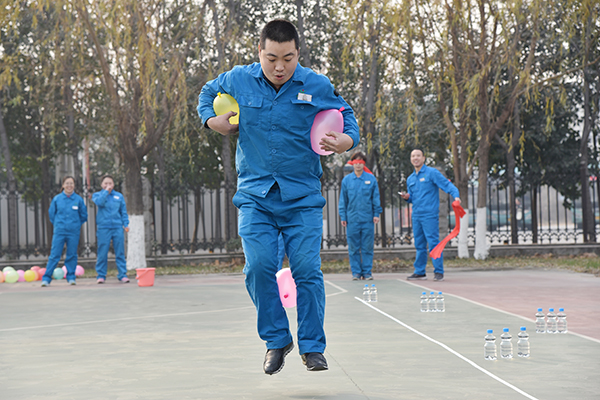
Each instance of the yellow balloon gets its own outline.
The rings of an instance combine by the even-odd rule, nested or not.
[[[237,101],[231,96],[227,94],[223,94],[219,92],[215,98],[213,102],[213,107],[216,115],[222,115],[228,112],[232,111],[238,114],[228,119],[231,124],[239,124],[239,107]]]
[[[37,280],[37,274],[36,272],[31,270],[28,270],[24,272],[24,278],[27,282],[31,282]]]

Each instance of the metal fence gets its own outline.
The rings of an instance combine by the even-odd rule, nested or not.
[[[237,210],[233,209],[235,222],[228,224],[225,216],[233,189],[222,186],[218,190],[204,187],[182,190],[178,196],[170,196],[153,186],[149,193],[150,200],[146,212],[148,253],[155,257],[178,254],[238,251],[242,245],[237,233]],[[583,241],[581,201],[576,201],[570,208],[564,206],[564,198],[552,188],[544,186],[534,192],[530,191],[517,198],[517,221],[519,244],[579,243]],[[8,221],[7,193],[4,189],[0,194],[0,257],[4,259],[29,259],[44,258],[48,256],[51,242],[51,226],[42,209],[41,201],[27,200],[27,196],[18,193],[17,222],[17,244],[10,249],[8,245]],[[399,198],[398,193],[400,189],[396,173],[380,173],[378,177],[383,211],[376,235],[376,247],[395,248],[412,245],[411,206]],[[500,184],[491,180],[488,185],[487,224],[487,237],[490,244],[511,243],[509,192]],[[341,180],[323,184],[323,195],[327,201],[323,214],[324,221],[322,249],[346,248],[346,230],[341,224],[338,212],[338,201]],[[79,252],[81,256],[94,257],[96,249],[96,209],[90,198],[92,193],[100,188],[84,188],[82,195],[88,208],[89,220],[82,228]],[[475,181],[470,185],[468,202],[469,220],[468,244],[474,245],[475,237],[476,201],[478,188]],[[597,238],[600,228],[600,207],[598,196],[598,182],[594,180],[590,186]],[[448,231],[454,227],[454,216],[448,201]],[[536,220],[532,215],[533,209],[537,209],[537,230],[533,230],[532,221]],[[537,207],[531,207],[535,198]],[[448,195],[442,195],[441,200],[447,199]],[[456,238],[449,246],[456,245]]]

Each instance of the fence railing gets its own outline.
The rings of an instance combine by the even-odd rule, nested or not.
[[[227,224],[225,215],[234,189],[221,186],[218,190],[202,187],[180,191],[177,196],[172,196],[156,187],[152,187],[147,214],[147,238],[149,255],[156,257],[175,254],[224,252],[240,250],[241,242],[237,234],[237,220],[232,224]],[[582,220],[581,201],[575,201],[571,208],[565,206],[563,196],[551,187],[543,186],[517,197],[517,221],[518,239],[521,244],[575,243],[582,242]],[[47,257],[50,251],[52,226],[47,219],[47,210],[42,210],[42,200],[28,200],[29,195],[17,194],[17,222],[16,245],[8,246],[8,192],[4,189],[0,194],[0,257],[6,259],[31,259]],[[398,196],[399,186],[397,177],[381,173],[378,177],[383,211],[376,235],[376,247],[394,248],[412,245],[411,207]],[[511,243],[510,205],[508,190],[496,182],[490,181],[487,190],[487,238],[490,244]],[[322,248],[327,249],[346,248],[346,230],[341,224],[338,212],[340,181],[323,184],[323,196],[328,200],[323,212],[324,223]],[[81,194],[88,208],[89,220],[82,227],[79,256],[94,257],[96,249],[96,209],[89,195],[99,188],[84,188]],[[476,203],[478,189],[475,182],[469,186],[468,210],[469,214],[469,246],[475,242]],[[600,228],[600,210],[597,181],[592,181],[590,187],[597,238]],[[454,227],[454,216],[448,201],[447,232]],[[442,201],[447,200],[448,195],[441,195]],[[449,246],[456,245],[455,239]],[[537,229],[532,225],[535,220]]]

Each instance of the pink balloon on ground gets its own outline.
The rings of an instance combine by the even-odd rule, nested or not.
[[[289,268],[285,268],[280,270],[276,274],[276,278],[279,289],[280,298],[283,306],[287,308],[296,307],[296,299],[297,295],[295,282],[292,276],[291,270]]]
[[[67,270],[66,266],[63,266],[62,269],[64,273],[63,274],[63,278],[66,279],[67,271]]]
[[[24,273],[26,272],[22,270],[17,270],[16,272],[18,273],[19,279],[18,277],[18,282],[25,282]]]
[[[40,267],[38,266],[32,266],[30,269],[34,271],[39,271],[40,269]]]
[[[311,146],[314,152],[320,155],[329,155],[333,153],[333,151],[328,151],[322,150],[319,144],[321,140],[327,136],[326,134],[332,131],[342,133],[343,131],[344,124],[342,112],[345,108],[343,107],[338,110],[336,109],[325,110],[318,113],[315,117],[311,130]]]
[[[80,265],[78,265],[76,266],[76,270],[75,272],[76,276],[83,276],[85,272],[84,268]]]
[[[3,283],[5,279],[4,280],[4,275],[2,271],[0,271],[0,283]]]
[[[46,271],[46,268],[40,268],[39,272],[38,272],[40,276],[40,281],[42,276],[43,277]]]

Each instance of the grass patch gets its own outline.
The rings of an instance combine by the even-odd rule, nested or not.
[[[550,254],[531,256],[489,258],[485,260],[467,259],[444,259],[444,265],[446,269],[458,268],[484,270],[513,269],[529,268],[550,269],[563,269],[583,273],[589,273],[600,277],[600,257],[592,252],[576,256],[554,256]],[[187,265],[156,267],[155,275],[215,274],[241,274],[244,266],[242,261],[238,259],[230,263],[217,262]],[[397,259],[393,260],[374,260],[373,273],[412,272],[414,260],[408,259],[404,260]],[[324,261],[321,268],[324,273],[351,273],[348,259],[337,261]],[[94,268],[87,268],[84,277],[95,278],[96,274]],[[117,277],[117,270],[112,268],[108,270],[107,277]],[[130,271],[129,276],[133,279],[135,275],[135,271]],[[431,269],[431,260],[427,267]],[[285,261],[284,267],[290,266]]]

